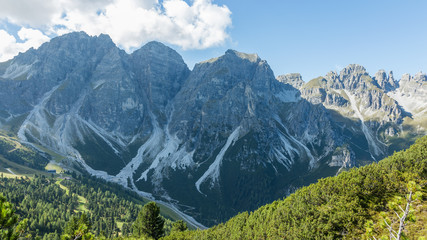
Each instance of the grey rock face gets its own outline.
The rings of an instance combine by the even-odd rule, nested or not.
[[[420,129],[424,129],[426,127],[423,123],[427,117],[427,111],[425,111],[427,104],[426,98],[427,94],[427,79],[426,75],[420,72],[413,76],[408,74],[404,74],[398,83],[398,86],[394,90],[387,93],[390,97],[396,99],[396,100],[408,116],[415,120],[413,124],[416,128]]]
[[[172,116],[170,129],[174,132],[179,132],[178,136],[183,139],[189,138],[194,128],[200,128],[201,131],[216,132],[207,130],[217,124],[223,125],[219,132],[228,132],[242,123],[247,125],[254,124],[259,124],[258,121],[263,120],[257,118],[259,115],[273,111],[274,107],[270,103],[274,101],[298,101],[298,91],[288,86],[278,83],[274,78],[273,73],[265,61],[254,55],[244,55],[235,51],[229,50],[225,55],[213,61],[201,63],[196,65],[192,73],[183,87],[183,91],[178,94],[173,104],[174,112]],[[279,95],[285,93],[285,96]],[[196,113],[201,115],[193,115]]]
[[[356,161],[355,160],[355,154],[346,146],[342,146],[344,147],[337,148],[332,156],[332,157],[328,164],[330,166],[337,166],[343,168],[349,168],[355,165]]]
[[[278,76],[277,79],[280,83],[281,82],[292,85],[294,88],[299,89],[303,86],[305,82],[303,81],[302,76],[298,73],[289,73],[291,74],[282,75]]]
[[[71,73],[75,70],[83,67],[90,68],[90,66],[86,65],[88,59],[94,52],[97,48],[101,51],[108,51],[107,49],[116,47],[110,39],[110,44],[102,44],[103,48],[99,48],[99,42],[105,42],[108,36],[101,36],[98,38],[89,38],[85,33],[74,33],[62,37],[53,39],[49,44],[44,44],[36,51],[32,49],[24,54],[20,54],[9,63],[1,77],[5,79],[1,81],[2,89],[7,89],[6,93],[17,93],[12,96],[6,97],[3,108],[14,114],[21,114],[31,109],[41,97],[45,93],[62,81]]]
[[[387,92],[394,90],[397,86],[397,85],[393,77],[393,74],[391,70],[388,77],[384,70],[379,70],[372,79],[375,81],[377,86]]]
[[[134,52],[131,56],[132,68],[136,78],[140,80],[139,85],[146,87],[143,90],[148,98],[149,102],[153,104],[155,108],[164,109],[169,101],[175,96],[180,89],[183,82],[188,76],[190,71],[180,55],[175,51],[157,42],[151,42]]]
[[[427,76],[421,72],[420,72],[415,75],[416,76],[412,76],[409,74],[404,74],[399,82],[399,90],[408,94],[417,94],[417,92],[423,93],[423,89],[424,89],[427,82]]]
[[[73,33],[55,39],[41,46],[39,50],[20,55],[10,62],[3,76],[2,84],[6,85],[9,92],[0,92],[5,96],[4,111],[11,115],[26,114],[27,118],[19,129],[18,134],[22,139],[38,143],[64,154],[70,155],[80,159],[90,158],[89,166],[110,173],[118,172],[130,159],[128,146],[130,141],[149,135],[153,130],[153,115],[165,115],[165,100],[174,96],[187,76],[189,71],[182,59],[176,52],[160,43],[151,43],[130,56],[117,48],[108,36],[90,37],[84,33]],[[112,165],[104,164],[91,153],[80,153],[91,149],[82,149],[91,144],[99,146],[98,152],[111,152],[105,157],[107,162],[116,162]],[[151,97],[154,91],[156,98]],[[142,68],[137,67],[139,61]]]

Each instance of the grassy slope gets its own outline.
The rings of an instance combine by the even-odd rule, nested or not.
[[[344,172],[335,177],[323,178],[317,183],[300,189],[285,199],[266,205],[251,213],[244,212],[224,223],[203,231],[191,231],[173,234],[165,239],[333,239],[337,238],[352,239],[359,239],[364,238],[366,221],[371,220],[375,223],[375,233],[378,237],[387,232],[380,228],[378,222],[383,221],[380,216],[380,211],[392,215],[386,204],[398,195],[404,197],[407,192],[406,185],[409,181],[414,181],[421,185],[424,195],[422,201],[414,205],[416,221],[407,225],[406,230],[407,236],[412,239],[427,235],[427,213],[426,209],[427,203],[427,136],[420,139],[408,150],[399,152],[377,163]]]
[[[30,177],[34,176],[34,174],[42,175],[46,175],[46,176],[50,175],[49,173],[31,168],[29,167],[18,164],[7,159],[0,155],[0,173],[4,173],[4,176],[11,175],[12,177],[11,173],[5,169],[7,168],[11,169],[15,174],[13,176],[18,177],[25,176]]]
[[[0,131],[0,156],[12,162],[32,168],[35,168],[39,170],[43,170],[46,165],[50,160],[48,156],[45,156],[21,144],[16,137],[10,136]]]
[[[88,200],[82,196],[77,194],[78,200],[79,205],[77,211],[74,212],[87,212],[89,211],[86,206],[86,205],[88,202]],[[67,195],[68,195],[70,191],[69,190],[68,188],[61,184],[62,180],[63,179],[59,179],[54,183],[57,184],[61,189],[65,190]]]

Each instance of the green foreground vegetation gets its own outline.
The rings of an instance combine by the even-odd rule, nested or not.
[[[1,178],[0,184],[1,202],[0,234],[10,234],[10,238],[2,237],[2,239],[95,239],[322,239],[389,239],[391,234],[400,235],[402,239],[425,239],[427,232],[427,136],[417,140],[408,150],[399,152],[379,162],[341,173],[337,176],[321,179],[315,184],[300,189],[286,198],[266,205],[251,213],[244,212],[223,223],[206,230],[188,230],[184,222],[180,221],[175,222],[160,216],[160,208],[154,203],[137,202],[139,197],[118,187],[89,176],[75,176],[71,179],[59,181],[52,177],[42,175],[31,178]]]
[[[375,239],[389,239],[390,234],[385,222],[391,225],[396,232],[398,228],[394,207],[400,203],[401,208],[405,208],[405,201],[410,191],[408,184],[417,186],[418,200],[411,203],[409,214],[405,222],[406,226],[401,239],[426,239],[427,230],[427,136],[420,139],[406,151],[398,152],[380,162],[343,172],[337,176],[321,179],[316,183],[298,190],[283,200],[276,201],[271,204],[266,205],[251,213],[245,212],[234,217],[225,223],[202,231],[190,231],[174,233],[164,239]],[[401,209],[395,212],[402,217]]]

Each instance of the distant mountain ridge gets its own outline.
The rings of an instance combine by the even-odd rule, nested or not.
[[[63,164],[121,184],[134,190],[145,196],[166,201],[205,224],[210,225],[226,219],[243,210],[249,210],[287,195],[302,186],[315,181],[321,177],[333,175],[343,168],[362,165],[387,156],[394,151],[408,146],[418,136],[425,135],[427,111],[427,83],[425,74],[405,75],[399,83],[382,71],[371,77],[361,65],[350,65],[338,74],[332,72],[304,84],[299,74],[275,77],[269,65],[257,55],[228,50],[223,56],[199,63],[190,71],[179,54],[172,49],[158,42],[150,42],[130,55],[118,49],[106,34],[94,38],[80,31],[53,39],[36,50],[32,49],[0,65],[0,127],[17,135],[20,140],[36,147],[42,146],[67,157]]]

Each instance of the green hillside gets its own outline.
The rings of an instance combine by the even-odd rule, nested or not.
[[[1,162],[0,167],[9,168],[7,160],[13,162],[13,163],[40,170],[43,170],[45,166],[50,162],[50,156],[44,155],[29,148],[23,145],[14,137],[6,134],[0,131],[0,158],[7,159]]]
[[[406,200],[408,193],[408,183],[415,183],[418,188],[418,193],[423,193],[421,199],[411,204],[411,216],[406,219],[407,225],[404,232],[408,239],[424,239],[427,233],[427,135],[419,140],[407,150],[399,152],[379,162],[345,172],[333,177],[322,179],[315,184],[300,189],[283,200],[276,201],[271,204],[266,205],[251,213],[244,212],[234,217],[227,222],[203,231],[189,231],[172,234],[164,239],[341,239],[367,239],[371,237],[388,239],[389,233],[384,223],[385,218],[391,224],[397,217],[389,205],[400,199],[402,208],[405,208]],[[395,224],[391,226],[396,230],[399,227]]]

